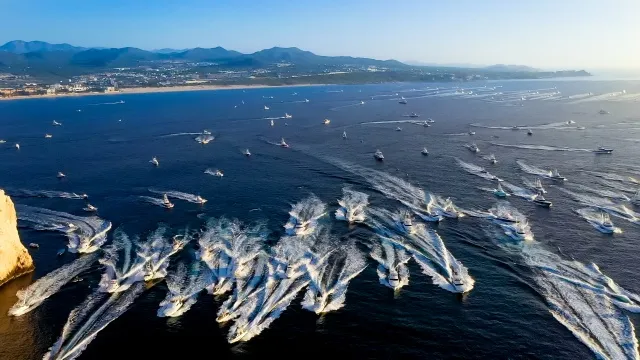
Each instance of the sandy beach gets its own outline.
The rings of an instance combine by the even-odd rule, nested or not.
[[[154,93],[175,92],[196,91],[205,91],[222,90],[245,89],[269,88],[284,87],[295,87],[318,86],[324,86],[328,84],[306,84],[284,85],[274,85],[276,86],[256,84],[254,85],[201,85],[185,86],[157,87],[123,88],[113,92],[91,92],[69,93],[64,93],[49,95],[36,95],[4,97],[0,97],[0,101],[51,98],[49,99],[68,97],[90,96],[111,95],[122,95],[131,94]]]

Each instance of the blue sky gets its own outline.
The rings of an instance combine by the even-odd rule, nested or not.
[[[294,46],[323,55],[347,55],[430,63],[487,64],[504,63],[529,65],[544,68],[640,68],[640,0],[393,0],[184,0],[180,1],[92,0],[0,0],[0,43],[12,40],[41,40],[56,43],[64,42],[79,46],[138,47],[143,49],[205,47],[221,46],[243,52],[251,52],[274,46]]]

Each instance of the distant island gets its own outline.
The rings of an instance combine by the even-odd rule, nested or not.
[[[92,48],[78,47],[68,44],[52,44],[40,41],[27,42],[16,40],[0,46],[0,96],[4,98],[69,94],[102,93],[115,93],[126,90],[141,92],[145,89],[168,88],[184,89],[192,86],[196,88],[254,86],[271,86],[317,84],[359,84],[401,82],[465,82],[482,80],[533,79],[590,76],[585,70],[540,71],[530,67],[518,65],[496,65],[480,68],[409,65],[396,60],[381,60],[343,56],[322,56],[296,48],[275,47],[248,54],[222,48],[164,49],[149,51],[131,47],[119,48]]]

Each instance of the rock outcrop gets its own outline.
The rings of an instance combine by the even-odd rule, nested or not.
[[[33,271],[34,267],[32,258],[21,242],[19,236],[17,229],[17,217],[14,205],[9,196],[5,195],[4,191],[0,189],[0,285],[14,278],[29,272]]]

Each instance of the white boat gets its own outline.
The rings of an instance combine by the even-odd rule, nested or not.
[[[50,134],[45,134],[45,136],[43,137],[48,138],[52,138],[52,135]]]
[[[366,102],[362,101],[361,100],[360,105],[364,105],[365,103]]]
[[[421,152],[422,155],[428,155],[429,153],[426,147],[424,147]]]
[[[291,115],[287,113],[285,113],[284,118],[288,119],[292,118],[292,115]]]
[[[599,112],[599,114],[604,115],[610,114],[609,113],[609,112],[603,109],[602,108]]]
[[[476,132],[474,131],[469,131],[468,134],[472,136],[476,134]]]
[[[280,146],[284,148],[289,148],[289,145],[286,143],[284,138],[281,138],[281,141],[277,144]]]
[[[273,126],[275,125],[274,120],[270,120],[270,126],[274,127]]]
[[[203,130],[202,134],[203,133],[205,135],[209,135],[213,134],[211,132],[207,130]]]
[[[413,223],[413,218],[412,214],[408,211],[403,211],[400,213],[400,217],[398,226],[400,230],[401,231],[407,234],[413,234],[415,229],[414,230]]]
[[[6,143],[6,140],[4,140],[0,139],[0,144],[2,144]]]
[[[307,103],[310,101],[307,99],[306,98],[304,102]]]
[[[513,223],[517,222],[517,219],[508,211],[504,209],[499,209],[496,213],[490,212],[491,218],[495,221],[499,223]]]
[[[494,195],[498,197],[503,198],[507,197],[508,195],[504,190],[499,182],[497,188],[493,191]]]
[[[97,207],[94,206],[90,204],[87,204],[85,208],[83,208],[84,211],[91,212],[96,212],[98,210]]]
[[[429,118],[426,120],[426,122],[432,124],[430,123],[435,123],[435,121],[433,119]]]
[[[245,149],[243,152],[244,155],[248,157],[252,155],[251,154],[249,150],[250,149]]]
[[[547,192],[545,188],[544,188],[540,179],[539,178],[535,180],[533,189],[536,190],[537,193],[544,194]]]
[[[400,99],[399,104],[407,104],[407,102],[405,98],[403,97],[401,97],[401,101]]]
[[[419,115],[415,113],[412,113],[410,114],[409,115],[410,118],[415,118],[419,117]]]
[[[551,171],[549,178],[558,181],[566,181],[566,178],[560,175],[557,169],[555,169]]]
[[[166,208],[170,209],[174,207],[174,204],[169,201],[167,194],[163,194],[162,206],[164,206]]]
[[[67,176],[63,173],[61,172],[60,172],[57,173],[57,178],[63,178]]]
[[[59,122],[58,122],[55,120],[53,120],[52,125],[55,126],[60,126],[63,124]]]
[[[264,108],[264,110],[269,110],[270,108],[269,107],[265,105]]]
[[[515,240],[532,240],[533,237],[530,231],[530,227],[526,221],[522,222],[518,221],[517,222],[510,224],[501,225],[505,231],[506,234]]]
[[[533,136],[533,133],[531,129],[530,128],[527,132],[527,135],[531,136],[532,134]]]
[[[465,285],[464,280],[462,276],[456,269],[452,269],[451,281],[450,281],[456,291],[461,293],[466,292],[470,290]]]
[[[540,206],[542,207],[549,208],[552,206],[552,202],[546,200],[542,194],[538,194],[534,196],[532,200],[535,204]]]
[[[602,233],[611,234],[615,232],[621,232],[614,225],[611,220],[609,214],[605,212],[602,212],[599,217],[599,218],[591,220],[587,220],[589,223]]]
[[[195,199],[195,202],[198,204],[203,204],[207,202],[207,200],[203,198],[199,195],[197,195]]]
[[[17,150],[20,150],[20,146],[18,142],[17,144],[16,142],[15,147]]]
[[[222,171],[218,169],[216,169],[213,173],[212,175],[219,177],[223,177],[224,175]]]
[[[330,124],[331,121],[328,119],[324,119],[323,124],[327,125]]]
[[[153,157],[149,162],[153,164],[155,166],[159,166],[159,162],[156,157]]]
[[[374,158],[379,161],[383,161],[384,160],[384,156],[382,152],[380,150],[376,150],[376,152],[374,154]]]
[[[396,127],[395,131],[402,131],[402,128],[400,127]]]
[[[498,162],[494,154],[490,154],[488,158],[488,159],[492,164],[496,164]]]
[[[299,95],[297,94],[299,93],[295,92],[290,95],[294,96]]]
[[[423,121],[422,124],[423,127],[428,127],[432,126],[426,121]]]
[[[477,153],[479,152],[479,148],[478,147],[475,143],[473,143],[465,145],[465,147],[472,152]]]
[[[614,150],[610,148],[606,148],[601,146],[594,150],[592,151],[596,154],[612,154],[612,153]]]
[[[343,139],[347,139],[347,136],[346,131],[343,131],[342,137]]]

